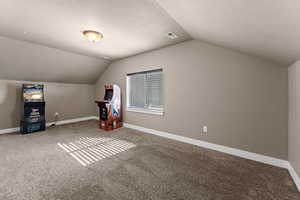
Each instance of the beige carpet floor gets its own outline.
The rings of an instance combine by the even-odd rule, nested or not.
[[[129,129],[123,128],[110,132],[105,132],[98,129],[96,120],[48,128],[47,131],[27,135],[15,134],[0,135],[0,200],[7,200],[134,200],[170,200],[264,200],[299,200],[300,196],[287,170],[214,151],[170,140]]]

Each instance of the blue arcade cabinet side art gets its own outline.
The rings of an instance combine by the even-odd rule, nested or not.
[[[44,90],[44,86],[39,84],[23,84],[22,91],[22,102],[21,119],[21,123],[20,125],[21,129],[21,133],[25,134],[45,130],[46,121],[45,120],[45,111]]]

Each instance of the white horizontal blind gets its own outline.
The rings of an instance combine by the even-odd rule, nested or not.
[[[157,70],[153,71],[149,71],[132,74],[128,74],[129,94],[129,107],[148,109],[155,109],[159,110],[163,108],[162,81],[162,70]]]
[[[143,74],[136,74],[129,77],[130,91],[130,105],[131,107],[135,107],[144,108],[146,103],[145,96],[146,96],[145,92],[145,75]]]

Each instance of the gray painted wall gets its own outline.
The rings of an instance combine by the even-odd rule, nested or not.
[[[60,115],[58,120],[63,120],[91,116],[95,115],[94,101],[95,95],[95,85],[79,84],[73,84],[51,83],[44,83],[45,87],[46,111],[46,119],[48,123],[54,120],[54,113],[59,111]],[[19,126],[20,120],[21,96],[21,89],[23,81],[6,81],[2,80],[0,83],[0,129],[10,128]]]
[[[289,74],[289,122],[288,145],[289,143],[288,154],[289,160],[292,165],[298,174],[300,175],[300,158],[299,154],[300,150],[300,61],[299,61],[294,64],[295,65],[290,66],[288,72],[289,70],[288,76]]]
[[[0,79],[15,80],[39,81],[72,83],[87,83],[91,84],[96,82],[98,78],[109,62],[105,60],[64,51],[57,49],[22,41],[20,41],[3,37],[0,37]]]
[[[258,153],[283,159],[287,159],[287,146],[288,80],[288,69],[258,58],[249,56],[226,49],[193,40],[169,47],[114,62],[109,66],[99,79],[96,85],[96,94],[97,98],[103,98],[103,85],[111,83],[118,84],[122,88],[123,110],[125,105],[126,74],[150,69],[163,68],[164,76],[165,116],[159,116],[130,112],[124,112],[124,121],[133,124],[145,127],[169,132],[214,143]],[[201,132],[203,125],[208,126],[208,134],[204,136]]]

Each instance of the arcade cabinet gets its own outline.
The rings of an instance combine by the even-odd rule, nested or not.
[[[45,120],[45,111],[44,90],[44,86],[39,84],[23,84],[22,91],[22,102],[21,119],[21,123],[20,125],[21,129],[21,133],[25,134],[45,130],[46,121]]]
[[[99,128],[108,131],[118,128],[122,127],[121,105],[121,95],[119,86],[115,85],[105,85],[105,91],[104,100],[96,101],[94,102],[98,104],[99,110]]]

